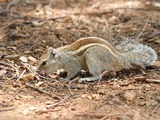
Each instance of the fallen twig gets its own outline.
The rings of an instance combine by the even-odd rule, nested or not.
[[[139,39],[142,35],[143,34],[145,29],[146,29],[149,19],[149,16],[146,21],[145,25],[141,32],[138,36],[137,39]]]
[[[20,56],[17,54],[13,54],[15,55],[6,55],[5,54],[4,59],[9,59],[14,60],[12,59],[16,59]]]
[[[1,31],[6,28],[15,23],[15,21],[13,21],[11,22],[6,25],[4,25],[1,29],[0,27],[0,31]]]
[[[127,115],[130,113],[118,113],[112,114],[108,114],[104,113],[106,114],[100,113],[78,113],[80,114],[76,114],[76,116],[88,116],[98,118],[102,118],[99,120],[104,120],[109,117],[120,115]]]
[[[13,107],[11,108],[2,108],[1,107],[0,112],[9,111],[17,108]]]
[[[9,2],[6,8],[6,11],[9,11],[11,7],[19,3],[21,0],[13,0]]]
[[[154,110],[149,114],[152,115],[153,115],[160,106],[159,104],[158,106],[156,106]]]
[[[20,80],[22,76],[23,76],[26,71],[25,69],[21,74],[16,81]]]
[[[99,81],[98,79],[98,84],[99,84],[101,80],[104,75],[109,73],[110,71],[107,70],[103,72],[100,76]]]
[[[134,80],[138,82],[144,82],[146,80],[146,76],[136,76],[138,77],[134,77]]]
[[[106,116],[106,112],[105,114],[101,113],[79,113],[74,115],[79,116],[88,116],[98,118],[102,118]]]
[[[156,79],[147,79],[144,81],[151,83],[160,83],[160,80]]]
[[[80,77],[77,77],[73,79],[74,80],[69,81],[68,90],[69,88],[69,93],[72,97],[73,94],[71,90],[71,83],[75,82],[73,81],[78,81]]]
[[[25,66],[27,69],[28,70],[32,73],[35,74],[41,78],[47,80],[49,80],[49,78],[44,77],[37,73],[36,71],[32,70],[32,69],[29,65],[25,65],[27,64],[21,62],[21,64]]]
[[[77,20],[78,22],[80,18],[82,14],[82,12],[84,7],[81,7],[81,10],[78,16]]]
[[[147,76],[142,76],[138,77],[135,77],[134,80],[138,82],[142,82],[155,83],[160,83],[160,80],[156,79],[149,79],[145,77]]]
[[[13,78],[16,76],[19,77],[17,76],[19,76],[19,72],[16,67],[15,67],[12,65],[8,63],[6,63],[2,61],[0,61],[0,65],[1,64],[8,66],[12,68],[16,71],[16,74]]]
[[[100,120],[104,120],[109,117],[122,115],[128,115],[130,113],[114,113],[116,114],[111,114],[107,115],[100,119]]]
[[[62,99],[60,97],[51,95],[51,94],[45,91],[41,90],[38,88],[34,86],[27,84],[26,83],[26,87],[30,88],[39,92],[47,95],[53,98],[60,99]]]
[[[65,99],[63,99],[58,102],[57,102],[50,106],[48,108],[52,109],[60,104],[64,102],[72,96],[70,94],[68,97],[68,95],[63,98]]]
[[[31,21],[27,21],[26,23],[26,21],[22,23],[27,24],[32,24],[34,26],[39,27],[37,26],[42,26],[43,25],[49,21],[53,20],[52,21],[59,19],[65,18],[69,16],[57,16],[59,17],[55,17],[43,20]]]
[[[135,110],[137,111],[134,111],[133,120],[140,120],[140,114],[139,110]]]

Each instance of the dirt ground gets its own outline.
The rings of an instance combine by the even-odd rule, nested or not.
[[[113,44],[122,40],[123,37],[128,38],[135,39],[154,48],[159,57],[160,55],[160,1],[138,0],[56,0],[12,0],[12,3],[7,0],[0,0],[0,120],[83,120],[160,120],[160,58],[156,61],[155,65],[147,69],[142,72],[133,70],[126,70],[118,72],[117,77],[106,76],[98,83],[97,81],[80,84],[76,81],[59,81],[49,76],[41,76],[37,74],[35,76],[35,69],[40,58],[40,57],[50,46],[56,48],[73,42],[80,38],[90,36],[97,36],[107,40]]]

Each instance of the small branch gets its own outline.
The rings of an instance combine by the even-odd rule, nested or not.
[[[9,59],[14,60],[12,59],[16,59],[20,56],[18,54],[15,54],[11,55],[6,55],[5,54],[4,59]]]
[[[82,14],[83,8],[84,7],[82,7],[77,19],[78,22]]]
[[[68,90],[69,88],[69,93],[72,97],[73,94],[71,90],[71,85],[74,81],[78,81],[80,78],[81,77],[77,77],[73,79],[74,80],[69,81]]]
[[[13,0],[9,2],[6,8],[6,11],[9,11],[12,6],[14,6],[20,2],[22,0]]]
[[[147,79],[146,76],[142,76],[140,77],[135,77],[134,80],[138,82],[142,82],[155,83],[160,83],[160,80],[156,79]]]
[[[98,113],[78,113],[80,114],[76,114],[76,116],[88,116],[98,118],[102,118],[99,120],[104,120],[108,118],[109,117],[123,115],[127,115],[130,113],[120,113],[110,114],[106,115],[108,114]]]
[[[16,81],[20,80],[22,76],[23,76],[26,71],[26,68],[21,74]]]
[[[98,79],[98,84],[99,84],[101,80],[104,75],[109,73],[110,71],[107,70],[103,72],[100,76],[99,81]]]
[[[61,104],[71,97],[70,94],[69,96],[65,96],[64,99],[60,100],[61,101],[57,102],[47,108],[49,108],[51,109],[59,105],[60,104]]]
[[[152,115],[153,115],[160,106],[159,104],[158,106],[156,106],[154,110],[149,114]]]
[[[25,66],[27,69],[28,70],[32,73],[34,74],[34,71],[24,63],[22,61],[21,64]]]
[[[154,79],[147,79],[144,81],[151,83],[160,83],[160,80]]]
[[[135,110],[137,111],[134,111],[133,120],[140,120],[140,114],[139,110]]]
[[[53,20],[65,18],[70,16],[59,16],[57,17],[50,18],[47,20]]]
[[[116,114],[111,114],[107,115],[104,117],[99,120],[104,120],[108,118],[109,117],[122,115],[128,115],[130,113],[114,113]]]
[[[8,66],[12,68],[16,71],[16,75],[18,78],[19,74],[19,70],[18,72],[17,68],[10,64],[2,61],[0,61],[0,65],[1,64]],[[15,77],[15,76],[14,75],[14,77]]]
[[[2,108],[1,107],[0,112],[10,111],[11,110],[17,109],[13,107],[11,108]]]
[[[102,118],[106,116],[106,114],[100,113],[79,113],[75,115],[78,116],[86,116],[84,117],[88,116],[98,118]]]
[[[148,17],[144,27],[141,32],[138,36],[137,39],[139,39],[142,35],[143,34],[145,29],[146,29],[149,19],[149,17]]]
[[[44,77],[37,73],[36,71],[32,70],[32,68],[28,65],[25,64],[21,62],[21,64],[25,66],[27,69],[28,70],[32,73],[35,74],[41,78],[47,80],[49,80],[49,78]]]
[[[26,83],[26,87],[27,87],[39,92],[40,93],[42,93],[49,96],[53,98],[60,99],[60,97],[51,95],[51,94],[45,91],[41,90],[38,88],[34,86],[27,84]]]

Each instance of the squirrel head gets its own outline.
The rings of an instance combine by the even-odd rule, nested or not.
[[[43,54],[41,58],[40,59],[39,63],[38,64],[37,71],[41,73],[49,73],[49,72],[57,70],[59,66],[61,58],[61,56],[60,52],[59,52],[55,49],[50,47],[47,52],[48,53]]]

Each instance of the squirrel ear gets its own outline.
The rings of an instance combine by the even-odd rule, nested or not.
[[[51,47],[49,49],[48,47],[49,54],[50,52],[50,57],[55,57],[55,56],[57,52],[55,51],[57,50]]]
[[[53,47],[49,47],[48,50],[48,51],[52,51],[54,48]]]

